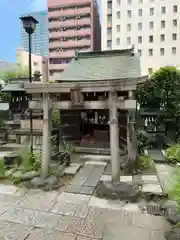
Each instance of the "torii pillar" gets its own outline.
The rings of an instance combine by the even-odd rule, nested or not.
[[[51,118],[52,110],[52,105],[50,97],[48,93],[44,93],[43,96],[43,139],[42,154],[41,173],[41,175],[43,179],[47,178],[47,177],[49,173],[49,167],[52,155],[51,137],[52,125],[52,116]]]
[[[119,133],[118,118],[117,99],[117,92],[113,90],[110,92],[109,93],[109,117],[110,123],[109,121],[110,127],[110,144],[111,158],[112,176],[112,181],[115,182],[119,182],[120,180],[120,160],[119,141]]]

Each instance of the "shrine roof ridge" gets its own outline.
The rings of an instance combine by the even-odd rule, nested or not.
[[[123,55],[128,56],[133,56],[133,50],[132,48],[130,49],[114,50],[108,51],[110,50],[104,51],[97,51],[91,52],[93,51],[87,52],[77,52],[77,56],[75,58],[77,57],[76,61],[77,60],[80,58],[82,58],[80,59],[84,58],[105,57],[103,56],[107,57],[111,57]]]

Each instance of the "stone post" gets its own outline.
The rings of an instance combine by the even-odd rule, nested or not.
[[[118,119],[117,100],[117,92],[113,91],[109,92],[109,107],[110,133],[110,143],[111,157],[112,175],[112,181],[117,182],[121,181],[120,180],[120,161],[119,142],[119,132]]]
[[[42,166],[41,171],[42,176],[44,179],[48,176],[49,170],[49,166],[51,159],[51,127],[50,110],[50,102],[49,95],[50,94],[47,93],[43,94],[43,113],[44,111],[43,118],[43,139],[42,156]]]

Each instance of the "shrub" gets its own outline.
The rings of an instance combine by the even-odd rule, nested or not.
[[[68,142],[64,142],[60,147],[60,151],[65,152],[70,155],[71,154],[75,151],[74,145],[73,144]]]
[[[180,163],[180,144],[175,144],[173,145],[166,150],[166,157],[165,155],[166,159],[166,162],[169,164],[173,164],[173,165],[177,163]]]
[[[29,146],[28,145],[26,146],[21,150],[20,154],[20,158],[21,162],[20,165],[20,169],[25,172],[33,170],[38,171],[40,167],[41,163],[41,156],[40,151],[36,150],[33,151],[33,157],[31,154]]]
[[[146,132],[142,130],[138,130],[137,133],[138,146],[140,153],[141,153],[143,154],[145,149],[149,149],[150,147],[149,139],[148,138]]]
[[[3,158],[0,158],[0,179],[6,178],[5,177],[5,171],[4,162]]]
[[[144,170],[152,167],[153,165],[153,161],[150,156],[143,155],[142,154],[139,158],[138,164],[140,169]]]
[[[171,199],[177,202],[178,206],[178,211],[180,211],[180,168],[177,168],[175,172],[172,177],[171,185],[168,193],[170,199]]]

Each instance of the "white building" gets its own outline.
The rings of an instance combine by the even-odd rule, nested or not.
[[[135,51],[139,51],[141,58],[141,69],[143,75],[150,73],[151,71],[163,66],[171,65],[180,66],[180,0],[102,0],[101,3],[102,33],[102,50],[119,49],[131,48],[133,44],[135,47]]]
[[[31,54],[32,64],[32,74],[36,71],[38,71],[42,74],[42,78],[40,79],[45,80],[43,79],[47,80],[48,78],[48,58],[46,57],[40,56],[33,54]],[[20,67],[27,69],[28,69],[29,65],[29,52],[24,51],[23,48],[18,48],[16,52],[16,64]]]

